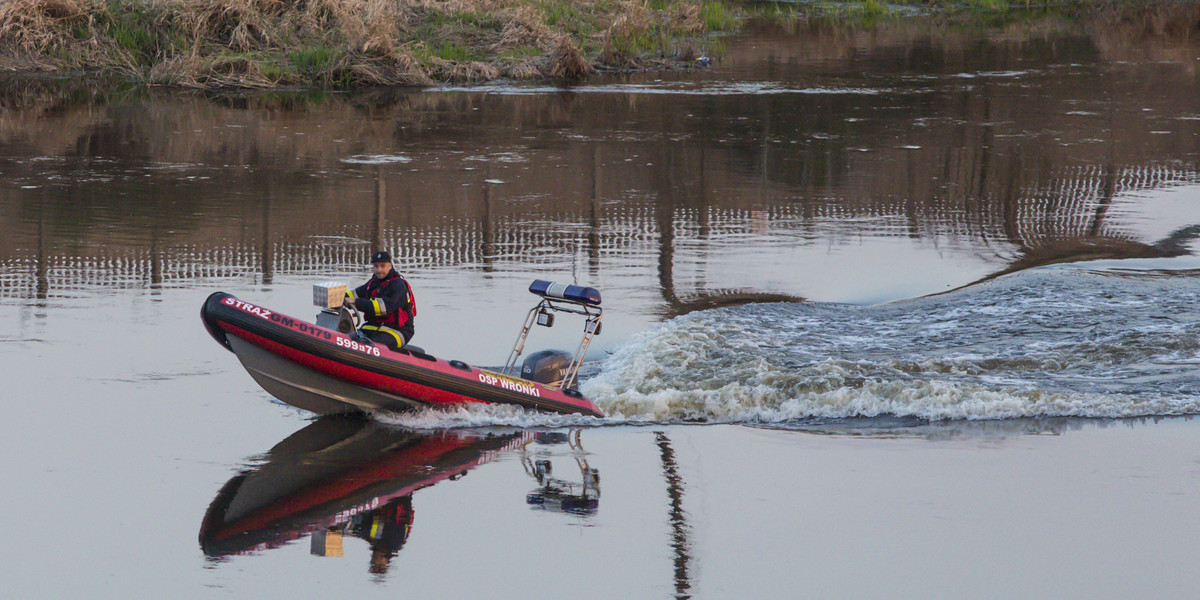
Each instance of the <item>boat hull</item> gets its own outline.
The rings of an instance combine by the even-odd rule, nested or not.
[[[440,406],[482,402],[508,404],[549,412],[603,416],[595,404],[574,390],[559,389],[474,367],[458,361],[447,361],[419,352],[395,352],[383,347],[363,344],[343,334],[242,301],[220,291],[210,296],[202,306],[201,317],[212,337],[236,355],[250,374],[263,388],[281,401],[322,415],[376,410],[401,411],[424,406]]]

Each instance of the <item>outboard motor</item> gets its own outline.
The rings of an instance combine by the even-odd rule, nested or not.
[[[545,384],[555,384],[561,381],[568,373],[573,358],[568,352],[559,350],[544,350],[529,355],[522,364],[520,377],[527,380]]]

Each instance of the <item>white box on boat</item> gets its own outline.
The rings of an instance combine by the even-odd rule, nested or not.
[[[335,309],[341,307],[348,288],[348,286],[344,284],[336,282],[327,282],[313,285],[313,299],[314,305],[323,308]]]

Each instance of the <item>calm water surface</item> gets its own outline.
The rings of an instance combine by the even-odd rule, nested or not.
[[[1125,27],[1028,24],[997,31],[942,29],[904,22],[872,32],[764,30],[729,41],[726,59],[700,73],[611,76],[569,90],[513,85],[335,94],[100,93],[62,81],[5,81],[0,123],[0,355],[4,370],[7,541],[1,563],[8,597],[329,595],[509,597],[532,592],[585,598],[878,597],[1187,597],[1192,560],[1200,551],[1194,507],[1200,484],[1195,414],[1200,413],[1200,51],[1192,40],[1148,39]],[[417,342],[437,356],[500,365],[533,298],[524,290],[534,277],[573,281],[603,290],[607,325],[593,347],[584,389],[610,416],[602,420],[532,415],[501,409],[319,420],[271,400],[199,326],[199,304],[217,289],[298,317],[311,317],[311,284],[366,279],[370,249],[389,247],[420,297]],[[533,342],[538,348],[569,344],[576,330],[561,325]]]

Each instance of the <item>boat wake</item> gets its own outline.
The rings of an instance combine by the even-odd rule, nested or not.
[[[746,423],[784,423],[795,420],[876,417],[913,417],[929,421],[1067,417],[1117,418],[1200,413],[1200,312],[1200,284],[1192,277],[1049,269],[1017,275],[950,294],[872,307],[808,304],[753,305],[693,313],[646,331],[607,359],[600,373],[582,388],[612,418]]]
[[[1078,418],[1110,419],[1200,414],[1200,280],[1184,275],[1049,268],[1018,274],[948,294],[870,307],[808,303],[756,304],[700,311],[670,320],[638,335],[607,358],[580,389],[606,412],[606,418],[534,414],[512,407],[483,406],[382,417],[388,422],[418,429],[488,426],[552,427],[699,422],[811,428],[830,424],[873,427],[912,426],[930,422]]]
[[[590,427],[601,425],[621,423],[624,419],[601,419],[575,414],[569,415],[530,411],[517,406],[496,404],[473,404],[442,408],[431,408],[405,412],[373,412],[373,418],[388,425],[417,430],[433,430],[487,427],[550,428]]]

